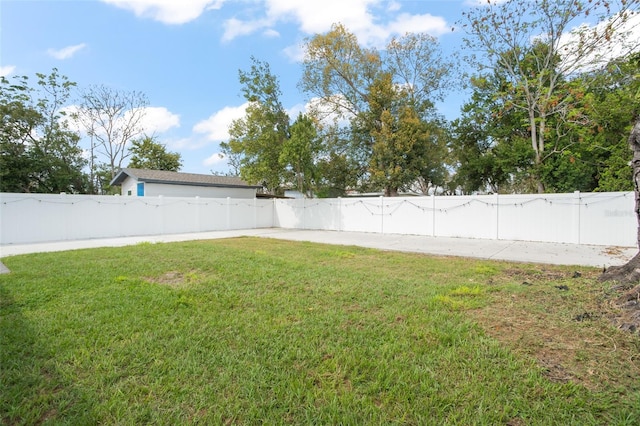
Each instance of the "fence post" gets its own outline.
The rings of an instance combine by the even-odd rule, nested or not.
[[[431,195],[431,209],[432,215],[431,232],[431,236],[434,237],[436,236],[435,230],[436,222],[436,202],[435,189],[434,191]]]
[[[257,199],[254,195],[253,203],[254,219],[254,224],[253,228],[256,229],[258,228],[258,215],[257,208],[258,210],[257,203]]]
[[[73,228],[71,224],[75,222],[73,218],[73,208],[69,208],[74,204],[71,202],[69,202],[66,192],[60,192],[60,196],[63,201],[61,209],[63,212],[64,219],[64,223],[63,240],[69,240],[73,239],[71,235],[70,229]]]
[[[581,244],[581,222],[580,224],[581,196],[580,191],[574,191],[574,198],[573,202],[574,206],[574,230],[575,234],[574,236],[574,240],[576,244]]]
[[[499,202],[499,195],[496,191],[495,196],[495,205],[496,213],[495,211],[496,220],[495,224],[496,228],[496,232],[495,237],[496,235],[496,240],[500,240],[499,233],[499,227],[500,229],[499,220],[499,209],[500,211]]]
[[[271,200],[271,204],[272,214],[271,227],[276,227],[276,212],[277,214],[276,199],[274,198],[272,199]],[[278,219],[277,222],[278,227],[281,227],[280,221]]]
[[[166,214],[163,203],[163,196],[159,194],[158,199],[158,207],[160,218],[160,235],[165,235],[165,228]]]
[[[343,219],[342,214],[343,216],[342,207],[342,197],[338,197],[338,231],[342,231],[342,230],[343,224],[342,226]]]
[[[302,229],[304,230],[308,229],[306,227],[306,200],[303,196],[302,201]]]
[[[195,207],[193,207],[197,210],[195,211],[196,221],[196,232],[202,232],[201,226],[201,222],[200,215],[201,217],[200,208],[200,198],[199,196],[195,196]]]
[[[380,231],[382,235],[384,232],[384,196],[380,196],[380,203],[381,201],[380,208],[381,225],[381,229]]]

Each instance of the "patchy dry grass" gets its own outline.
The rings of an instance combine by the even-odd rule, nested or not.
[[[640,341],[637,337],[615,329],[615,323],[622,313],[609,300],[607,293],[608,284],[596,282],[599,271],[594,270],[570,271],[539,265],[531,265],[513,269],[506,269],[501,276],[488,280],[488,285],[496,288],[486,305],[470,313],[490,335],[518,353],[533,357],[545,370],[546,377],[561,382],[574,382],[592,389],[609,389],[613,391],[620,385],[623,389],[637,392],[640,388]]]

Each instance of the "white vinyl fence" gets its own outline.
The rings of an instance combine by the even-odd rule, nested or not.
[[[138,197],[38,194],[15,194],[1,193],[0,198],[0,244],[13,244],[98,238],[186,233],[223,230],[273,227],[273,204],[272,200],[252,199],[223,199],[168,197]]]
[[[275,201],[275,226],[284,228],[330,230],[487,239],[498,239],[632,247],[636,245],[636,224],[633,193],[576,193],[566,194],[541,194],[462,196],[446,196],[383,198],[303,199]]]
[[[473,238],[536,241],[632,247],[636,245],[636,224],[633,193],[576,193],[571,194],[399,197],[316,199],[213,199],[207,198],[92,196],[85,195],[0,194],[0,245],[98,238],[277,227],[293,229],[326,230]]]

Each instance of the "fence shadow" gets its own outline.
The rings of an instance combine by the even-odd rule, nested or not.
[[[39,336],[42,332],[23,312],[24,308],[13,296],[7,283],[10,274],[0,275],[0,424],[20,424],[65,423],[69,417],[83,424],[95,424],[96,420],[92,409],[94,405],[86,392],[64,377],[56,366],[51,353]]]

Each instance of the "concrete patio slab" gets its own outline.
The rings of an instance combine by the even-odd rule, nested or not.
[[[341,245],[350,245],[385,250],[420,253],[445,256],[454,256],[534,263],[604,267],[624,264],[637,253],[637,249],[630,247],[613,247],[555,243],[437,237],[408,235],[328,231],[273,228],[252,229],[179,234],[51,242],[32,244],[8,245],[0,246],[0,257],[31,253],[48,252],[103,247],[119,247],[146,242],[155,243],[228,238],[250,236]]]

